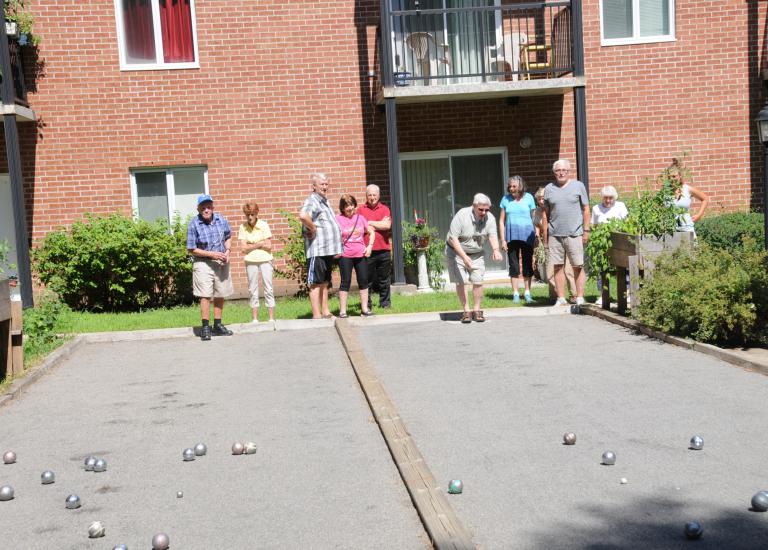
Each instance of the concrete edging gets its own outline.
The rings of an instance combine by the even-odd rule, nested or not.
[[[593,305],[581,306],[581,312],[586,314],[623,327],[676,346],[706,354],[738,367],[768,376],[768,365],[751,360],[737,352],[709,344],[698,342],[691,339],[673,336],[650,328],[636,320],[624,317],[618,314]]]

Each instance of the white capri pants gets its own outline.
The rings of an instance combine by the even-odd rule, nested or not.
[[[246,263],[246,271],[249,285],[250,301],[250,308],[259,308],[259,281],[260,275],[263,281],[264,296],[267,307],[275,307],[275,303],[272,280],[273,272],[272,262],[262,262],[258,263]]]

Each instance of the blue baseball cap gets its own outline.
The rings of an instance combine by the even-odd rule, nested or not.
[[[208,201],[213,202],[213,199],[211,195],[207,194],[204,194],[197,197],[197,204],[198,206],[203,203]]]

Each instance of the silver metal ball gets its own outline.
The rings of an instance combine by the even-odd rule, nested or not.
[[[113,550],[128,550],[128,547],[124,544],[119,544],[115,546],[114,545]]]
[[[234,442],[231,448],[233,456],[234,455],[241,455],[244,453],[245,447],[243,443],[239,442]]]
[[[753,496],[751,500],[752,508],[754,511],[763,512],[768,511],[768,491],[760,491]]]
[[[463,491],[463,483],[460,479],[455,479],[450,481],[448,489],[448,494],[461,494]]]
[[[55,476],[54,472],[50,470],[47,470],[41,473],[41,483],[44,484],[51,484],[55,482]]]
[[[97,460],[94,456],[90,456],[85,459],[84,464],[85,471],[93,471],[95,464]]]
[[[107,464],[105,460],[101,459],[97,459],[94,464],[93,467],[93,471],[96,472],[103,472],[107,470]]]
[[[605,465],[614,465],[616,461],[616,455],[614,452],[610,451],[605,451],[602,455],[602,464]]]
[[[0,501],[8,501],[14,499],[14,488],[8,485],[3,485],[5,486],[0,487]]]
[[[88,530],[89,538],[99,538],[105,536],[105,528],[101,521],[95,521],[89,526]]]
[[[79,496],[72,494],[67,497],[65,503],[65,507],[68,509],[78,509],[81,505],[81,501]]]
[[[183,450],[183,460],[186,461],[194,461],[196,456],[195,451],[191,448],[187,448]]]
[[[702,437],[698,435],[694,435],[691,439],[689,448],[692,450],[699,450],[703,449],[704,441]]]
[[[563,436],[563,443],[566,445],[574,445],[576,442],[576,434],[572,432],[566,432]]]
[[[183,496],[184,496],[182,491],[178,491],[176,495],[178,499],[179,498],[183,498]]]
[[[12,464],[16,462],[17,456],[15,452],[13,451],[6,451],[3,456],[3,460],[4,464]]]
[[[152,550],[167,550],[169,547],[169,538],[167,534],[163,533],[159,533],[153,536],[152,543]]]
[[[194,448],[194,452],[196,456],[203,456],[207,454],[207,446],[203,443],[197,443]]]
[[[703,533],[703,529],[700,523],[693,521],[685,523],[684,532],[686,538],[693,540],[701,538]]]
[[[256,454],[257,450],[257,446],[256,443],[252,442],[246,442],[244,446],[244,454]]]

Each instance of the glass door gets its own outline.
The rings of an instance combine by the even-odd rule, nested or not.
[[[449,229],[453,214],[453,198],[450,168],[450,158],[447,157],[407,160],[402,161],[403,211],[403,220],[411,223],[415,222],[414,211],[421,217],[427,219],[428,223],[438,229],[440,239],[444,239]]]
[[[501,27],[501,14],[499,10],[482,10],[480,11],[471,11],[453,12],[447,15],[447,28],[448,42],[451,53],[451,73],[455,75],[478,74],[492,72],[496,69],[490,66],[491,60],[491,52],[496,50],[497,42],[497,29]],[[446,8],[494,7],[500,5],[500,0],[443,0]],[[451,79],[456,83],[483,82],[483,76],[476,76]]]
[[[17,266],[17,256],[15,234],[14,215],[12,195],[10,180],[8,174],[0,174],[0,245],[8,245],[8,251],[6,264],[1,266],[4,272],[2,276],[17,275],[16,269],[10,269],[9,264]]]

